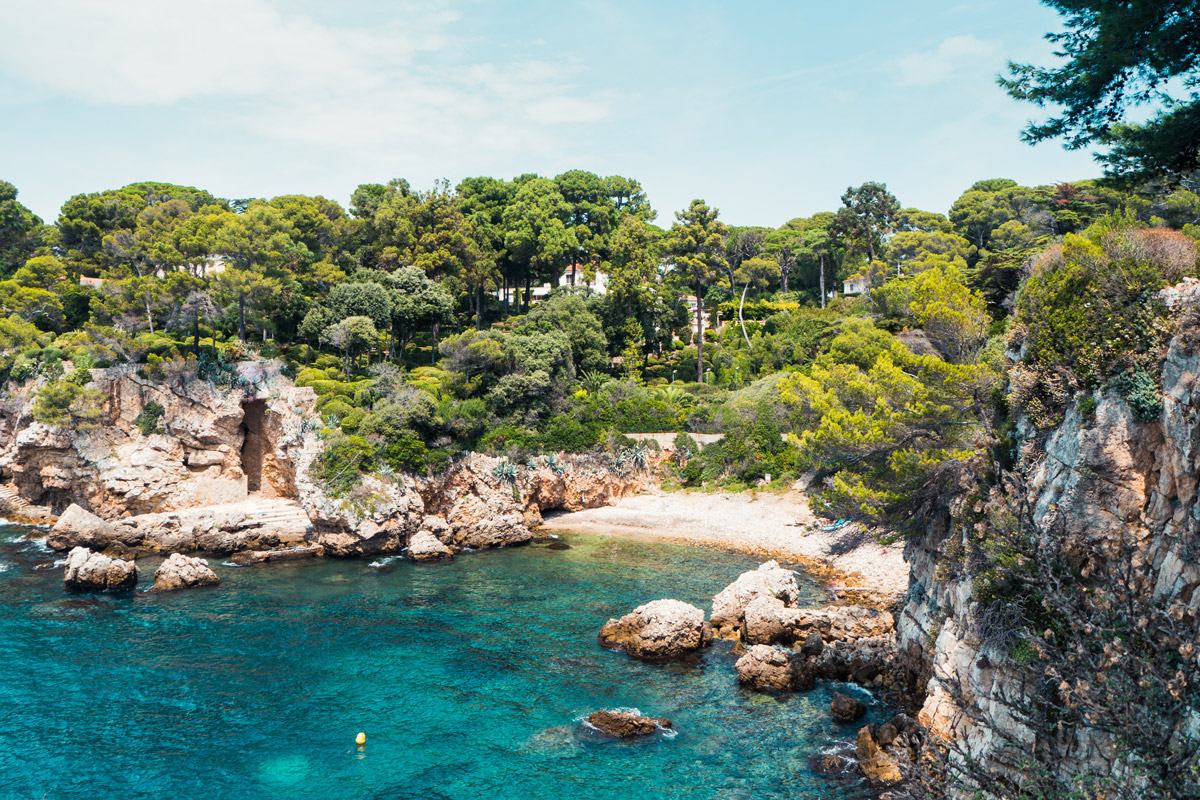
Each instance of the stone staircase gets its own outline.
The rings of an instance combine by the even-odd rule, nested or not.
[[[38,524],[53,524],[58,517],[47,507],[33,505],[23,498],[12,485],[0,485],[0,515],[15,522]]]
[[[239,506],[248,521],[276,533],[283,545],[299,545],[304,543],[305,534],[312,531],[312,524],[308,515],[298,501],[291,499],[273,498],[259,500],[252,497]]]

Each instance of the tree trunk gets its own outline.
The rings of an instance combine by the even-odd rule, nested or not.
[[[194,349],[198,357],[200,350],[199,342],[200,338],[198,321],[199,311],[196,310],[193,317],[193,333]]]
[[[475,327],[477,331],[481,330],[481,311],[484,299],[483,292],[483,287],[482,283],[476,288],[475,319]]]
[[[246,329],[245,312],[246,304],[245,293],[244,290],[239,292],[239,341],[244,342],[246,338]]]
[[[144,296],[144,302],[150,334],[154,334],[153,319],[149,299]]]
[[[744,321],[743,312],[745,298],[748,288],[748,284],[745,285],[742,293],[738,311],[738,316],[739,320],[747,346],[749,352],[752,349]]]
[[[531,276],[529,272],[527,272],[525,278],[524,313],[528,313],[529,311],[531,299]]]
[[[819,259],[820,306],[823,310],[826,306],[825,270],[824,254],[821,254]]]
[[[697,366],[698,382],[703,385],[704,383],[704,373],[703,350],[704,339],[703,308],[701,296],[697,288],[696,292],[697,308],[697,353],[698,361]]]
[[[439,322],[434,322],[431,329],[432,338],[431,357],[431,364],[436,364],[437,344],[437,340],[440,324]]]

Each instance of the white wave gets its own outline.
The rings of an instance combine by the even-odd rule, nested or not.
[[[401,558],[400,556],[389,556],[369,563],[367,567],[379,569]]]

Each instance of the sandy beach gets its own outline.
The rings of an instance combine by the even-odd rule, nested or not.
[[[544,531],[574,531],[673,541],[766,556],[797,563],[817,572],[848,599],[860,596],[887,602],[907,591],[909,569],[902,556],[903,543],[881,546],[871,533],[851,524],[836,531],[825,531],[802,494],[793,491],[783,495],[761,493],[709,494],[698,492],[653,492],[622,498],[613,505],[547,517]]]

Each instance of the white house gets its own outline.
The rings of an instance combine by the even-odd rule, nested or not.
[[[843,283],[843,295],[860,295],[866,292],[868,288],[868,281],[865,275],[856,275],[846,279]]]

